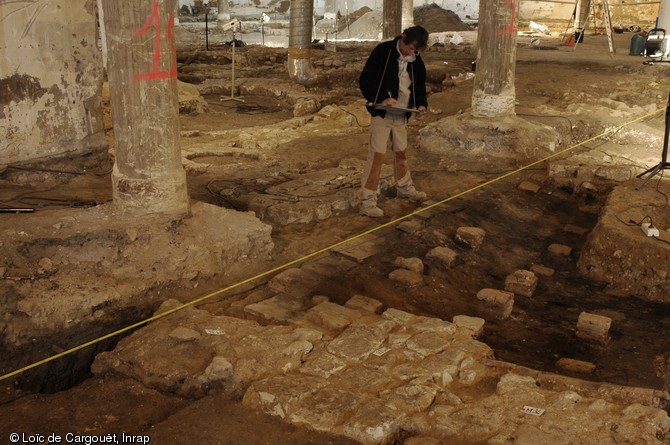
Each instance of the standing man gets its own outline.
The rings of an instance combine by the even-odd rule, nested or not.
[[[370,128],[370,138],[367,162],[361,181],[362,188],[360,214],[372,217],[382,217],[385,213],[377,205],[380,176],[388,141],[390,136],[393,150],[397,197],[420,201],[426,199],[426,193],[417,190],[413,185],[405,152],[407,145],[407,121],[413,112],[390,108],[382,109],[374,108],[379,105],[418,110],[418,118],[427,110],[427,103],[425,83],[426,79],[426,68],[419,54],[427,45],[428,33],[422,26],[412,26],[391,41],[383,42],[376,46],[368,58],[359,80],[360,89],[367,102],[366,108],[372,116]]]

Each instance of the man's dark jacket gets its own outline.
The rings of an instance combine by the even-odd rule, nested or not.
[[[401,36],[397,36],[394,40],[383,42],[376,46],[371,53],[359,78],[360,89],[368,104],[380,103],[391,94],[392,98],[398,98],[399,90],[399,71],[397,43]],[[407,63],[407,71],[411,79],[409,108],[417,108],[422,105],[428,109],[425,84],[426,80],[426,69],[420,55],[416,55],[415,61]],[[370,105],[366,105],[368,112],[373,116],[385,116],[385,111],[376,109]],[[407,118],[412,115],[408,111]]]

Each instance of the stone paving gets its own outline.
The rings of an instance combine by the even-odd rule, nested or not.
[[[215,314],[190,306],[161,318],[119,342],[115,350],[99,354],[91,370],[99,376],[118,374],[135,379],[150,389],[196,398],[218,393],[290,423],[351,438],[364,444],[390,444],[399,441],[409,445],[459,444],[572,444],[665,443],[670,437],[670,417],[659,407],[667,397],[666,392],[588,382],[536,371],[495,360],[492,350],[476,338],[483,332],[484,318],[458,315],[450,321],[414,315],[397,309],[384,309],[378,300],[355,294],[343,305],[334,304],[325,297],[310,296],[311,281],[319,268],[307,263],[301,268],[287,269],[246,297],[258,302],[236,305],[251,320]],[[160,314],[180,306],[179,301],[166,301],[156,313]],[[334,261],[332,255],[314,262]]]

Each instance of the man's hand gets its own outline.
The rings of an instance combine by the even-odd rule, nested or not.
[[[394,98],[385,98],[381,103],[382,105],[389,106],[395,106],[397,102],[398,101]]]

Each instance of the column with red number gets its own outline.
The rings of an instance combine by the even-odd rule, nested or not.
[[[114,0],[102,0],[107,48],[107,70],[111,99],[115,145],[115,164],[112,176],[115,205],[125,212],[146,214],[158,213],[176,216],[187,214],[189,209],[185,172],[182,165],[179,138],[176,50],[176,44],[174,35],[176,0],[136,0],[125,2]]]
[[[476,72],[473,94],[472,108],[473,114],[488,117],[511,115],[515,114],[515,90],[514,86],[516,54],[518,0],[481,0],[479,6]]]

